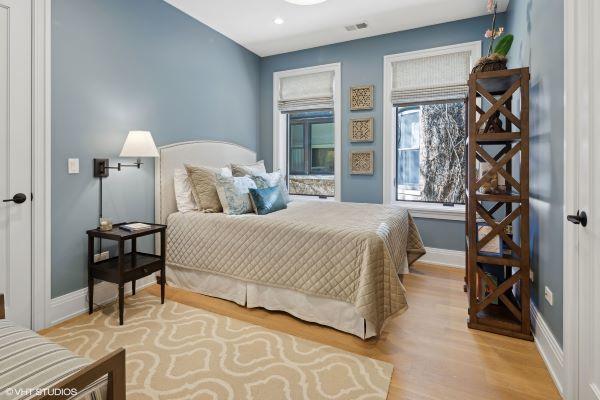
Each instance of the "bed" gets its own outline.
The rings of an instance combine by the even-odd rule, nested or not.
[[[249,214],[234,216],[220,213],[178,212],[174,196],[173,181],[174,170],[185,163],[218,167],[233,163],[247,164],[256,161],[256,154],[250,150],[231,143],[208,141],[195,141],[160,147],[156,167],[156,222],[167,223],[166,276],[168,284],[200,293],[233,301],[243,306],[284,311],[301,319],[329,326],[365,339],[380,334],[387,321],[407,308],[406,295],[398,274],[408,273],[408,266],[425,253],[418,231],[408,211],[394,206],[323,201],[291,201],[287,209],[264,216]]]

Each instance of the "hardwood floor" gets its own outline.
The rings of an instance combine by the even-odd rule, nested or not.
[[[364,341],[354,336],[315,324],[303,322],[284,313],[240,307],[234,303],[170,287],[167,288],[167,298],[182,303],[335,347],[392,363],[395,367],[388,399],[459,399],[463,400],[504,399],[561,399],[558,392],[536,348],[534,343],[468,329],[466,325],[466,314],[467,300],[462,288],[464,270],[421,264],[417,264],[405,280],[408,295],[409,309],[402,315],[394,319],[387,325],[381,338]],[[144,289],[155,295],[161,294],[158,285]]]

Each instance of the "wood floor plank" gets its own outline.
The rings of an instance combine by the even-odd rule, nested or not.
[[[464,270],[417,263],[412,269],[412,273],[405,278],[409,310],[389,322],[380,338],[364,341],[356,337],[316,324],[303,322],[285,313],[267,311],[263,309],[248,309],[231,302],[202,295],[171,287],[167,287],[167,298],[182,303],[276,330],[366,356],[389,362],[395,366],[388,399],[426,400],[439,399],[481,400],[560,399],[559,394],[534,343],[469,329],[466,325],[467,309],[467,298],[462,289]],[[144,289],[155,295],[161,294],[158,285]]]

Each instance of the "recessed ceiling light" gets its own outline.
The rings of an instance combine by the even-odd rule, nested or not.
[[[273,22],[278,25],[280,25],[284,23],[285,22],[282,18],[278,17],[276,18],[275,18]]]
[[[292,4],[305,6],[306,5],[314,5],[322,3],[328,0],[284,0],[287,2]]]

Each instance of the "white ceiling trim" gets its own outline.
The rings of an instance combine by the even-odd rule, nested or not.
[[[487,14],[486,0],[330,0],[313,6],[300,6],[291,4],[283,0],[222,0],[209,2],[194,0],[164,0],[170,4],[260,56],[267,56],[400,31],[469,18]],[[345,26],[355,24],[367,21],[368,27],[362,30],[346,31]],[[499,12],[506,11],[509,0],[498,0]],[[277,24],[273,22],[277,17],[284,20],[284,24]]]

